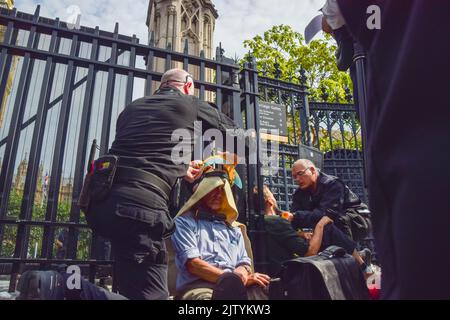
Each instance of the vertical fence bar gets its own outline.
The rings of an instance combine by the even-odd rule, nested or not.
[[[205,82],[205,72],[206,72],[205,68],[205,64],[204,60],[205,58],[205,54],[203,50],[200,53],[201,62],[200,63],[200,79],[199,79],[202,84],[200,84],[199,91],[199,99],[201,100],[205,100],[205,85],[202,83]]]
[[[126,93],[125,105],[131,104],[133,97],[134,76],[134,72],[130,71],[131,72],[128,72],[127,82]],[[129,65],[132,69],[133,68],[135,67],[136,59],[136,49],[133,45],[130,50],[130,58]],[[132,43],[137,45],[137,40],[136,35],[133,35]]]
[[[368,169],[370,166],[370,157],[369,152],[367,146],[367,133],[366,116],[367,102],[366,79],[366,72],[365,68],[366,60],[366,54],[362,46],[356,43],[355,44],[355,53],[353,59],[356,66],[356,72],[358,96],[358,100],[361,124],[362,145],[363,157],[364,180],[364,184],[367,189],[369,181],[368,180],[369,176],[368,173]]]
[[[95,68],[95,62],[98,58],[99,46],[97,39],[93,39],[91,49],[90,62],[86,81],[86,89],[83,104],[83,108],[76,157],[76,161],[72,200],[70,215],[70,222],[78,223],[80,218],[80,211],[77,203],[80,195],[85,169],[86,152],[87,152],[89,143],[88,138],[92,112],[92,102],[94,93],[96,69]],[[67,254],[66,258],[75,259],[76,255],[78,234],[78,230],[71,226],[68,233]],[[94,33],[97,37],[99,34],[99,28],[96,26]]]
[[[10,71],[10,67],[13,54],[8,54],[7,48],[3,47],[1,51],[0,58],[0,78],[2,81],[0,88],[0,96],[3,99],[6,86]],[[13,26],[13,22],[8,22],[6,31],[5,32],[3,42],[5,44],[9,44],[12,42]],[[1,104],[1,99],[0,102]]]
[[[289,211],[290,206],[289,205],[289,198],[288,179],[286,167],[286,155],[284,152],[281,154],[282,160],[283,180],[284,195],[284,197],[286,211]]]
[[[222,111],[222,101],[223,103],[222,89],[218,87],[216,89],[216,104],[218,107],[219,111]],[[222,69],[220,64],[217,64],[216,67],[216,84],[221,85],[222,85]]]
[[[33,68],[33,61],[31,58],[29,53],[25,53],[20,76],[16,93],[16,97],[10,124],[6,147],[3,159],[3,163],[0,175],[0,192],[1,196],[0,217],[6,216],[9,196],[12,183],[14,169],[21,130],[20,131],[26,105],[26,101]],[[27,48],[31,49],[33,46],[36,33],[36,27],[32,27],[30,30],[30,35],[28,39]],[[39,13],[38,8],[37,10],[37,16]]]
[[[291,113],[293,124],[293,130],[294,142],[293,140],[294,145],[297,145],[297,136],[296,119],[295,115],[296,109],[296,104],[295,106],[296,98],[297,98],[295,93],[293,92],[290,93],[291,103]]]
[[[146,79],[145,96],[150,96],[153,92],[153,77],[151,73],[149,72],[153,72],[154,62],[154,53],[153,49],[150,48],[148,54],[146,58],[146,69],[149,74],[148,73]]]
[[[39,164],[41,155],[48,110],[47,108],[50,98],[55,71],[55,64],[52,57],[47,57],[41,88],[41,90],[32,139],[30,154],[28,160],[28,168],[25,181],[23,197],[21,207],[21,219],[27,221],[31,220],[34,204],[39,168]],[[29,227],[25,225],[25,230],[24,234],[18,232],[21,238],[19,241],[23,252],[27,251],[29,236]],[[54,53],[58,51],[59,44],[57,31],[53,31],[52,34],[50,43],[49,52]],[[59,20],[55,20],[55,27],[59,27]]]
[[[172,67],[172,54],[168,53],[166,56],[165,65],[165,71],[167,71],[171,69]],[[172,45],[170,42],[167,46],[167,49],[169,52],[172,51]]]
[[[309,105],[308,94],[306,84],[307,79],[305,73],[305,71],[302,67],[299,72],[300,72],[299,80],[301,84],[303,92],[301,96],[301,107],[299,111],[301,131],[302,133],[302,144],[309,146],[311,146],[311,138],[309,128],[310,110]]]
[[[186,56],[189,54],[189,50],[188,41],[189,40],[185,39],[184,51],[183,52],[185,56],[183,58],[183,70],[188,71],[189,65],[189,58]]]
[[[106,89],[104,109],[101,138],[100,147],[100,155],[106,154],[109,148],[109,143],[111,122],[113,101],[114,90],[115,80],[115,72],[114,67],[117,63],[117,43],[113,43],[111,51],[111,58],[109,63],[111,67],[108,70],[107,88]],[[118,40],[118,23],[116,23],[113,39]]]
[[[13,58],[13,54],[8,54],[7,50],[6,48],[2,48],[0,56],[0,77],[1,81],[0,88],[0,104],[2,103],[10,74],[11,70],[10,70]],[[14,27],[13,22],[8,22],[3,41],[4,45],[5,44],[15,43],[17,37],[18,31]],[[0,223],[0,252],[2,252],[3,239],[4,235],[4,225]],[[0,211],[0,219],[3,219],[6,214],[6,211]],[[8,136],[0,142],[0,147],[8,141]],[[16,10],[15,9],[10,13],[15,16]],[[1,198],[0,196],[0,207],[1,209]],[[6,125],[6,119],[5,122]]]
[[[46,221],[55,221],[57,216],[59,197],[62,175],[62,165],[63,165],[67,136],[73,92],[73,88],[76,68],[73,60],[69,60],[64,83],[63,96],[59,115],[56,139],[49,185],[48,198],[46,213]],[[42,256],[48,259],[52,257],[52,251],[54,239],[54,234],[50,225],[46,225],[44,228],[44,235],[42,249]],[[77,56],[79,48],[78,34],[73,35],[70,53],[70,57],[73,58]]]
[[[8,136],[8,141],[3,162],[6,160],[6,165],[4,164],[2,168],[2,172],[0,176],[1,185],[0,186],[0,191],[2,195],[2,199],[0,209],[0,216],[5,216],[8,207],[9,197],[11,189],[15,164],[21,132],[21,125],[23,121],[24,114],[26,107],[26,102],[29,90],[34,62],[31,58],[29,53],[25,53],[18,87]],[[26,224],[23,223],[18,225],[14,255],[15,258],[26,258],[26,248],[23,244],[26,233]],[[31,26],[27,46],[28,49],[36,48],[40,37],[36,33],[36,26]],[[9,287],[10,292],[15,291],[15,284],[20,264],[14,262],[12,269]],[[33,22],[38,22],[39,16],[40,6],[37,6],[33,18]],[[20,212],[20,218],[24,218],[23,212]]]
[[[106,91],[102,127],[100,150],[100,155],[103,155],[107,153],[109,149],[110,139],[110,132],[112,117],[113,99],[114,95],[115,81],[116,76],[114,67],[117,65],[118,50],[117,43],[113,41],[111,51],[111,58],[109,62],[110,66],[108,70],[107,86]],[[105,239],[98,237],[94,234],[92,238],[91,249],[91,257],[94,251],[94,258],[97,259],[97,252],[99,247],[105,243]],[[97,268],[96,265],[90,265],[89,272],[89,281],[94,282]],[[118,40],[119,24],[116,22],[113,37],[114,40]]]

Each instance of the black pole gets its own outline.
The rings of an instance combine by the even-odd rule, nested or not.
[[[355,64],[356,72],[356,84],[358,96],[359,115],[360,119],[361,127],[362,143],[363,159],[364,181],[364,185],[367,190],[368,186],[368,176],[369,160],[367,144],[367,125],[366,118],[367,102],[366,79],[366,54],[362,46],[357,43],[354,43],[354,55],[353,60]]]

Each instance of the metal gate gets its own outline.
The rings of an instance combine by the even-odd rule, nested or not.
[[[105,244],[99,239],[93,239],[84,217],[76,205],[80,192],[91,141],[95,139],[99,142],[101,154],[107,151],[114,137],[116,119],[125,106],[143,94],[149,95],[157,88],[163,71],[173,67],[181,67],[196,75],[196,93],[202,99],[210,100],[231,117],[243,128],[260,129],[258,101],[274,101],[287,107],[289,125],[289,142],[281,146],[281,171],[263,178],[261,165],[246,165],[239,169],[245,184],[244,191],[238,193],[238,204],[242,221],[248,224],[254,243],[257,267],[264,264],[264,250],[261,240],[261,199],[254,201],[252,190],[266,182],[272,187],[282,207],[288,209],[294,187],[289,168],[298,156],[298,144],[318,146],[327,153],[325,157],[325,171],[339,175],[346,173],[348,161],[361,159],[337,150],[360,150],[350,143],[343,143],[336,148],[336,124],[343,134],[353,133],[357,146],[359,140],[356,126],[349,126],[348,119],[355,120],[353,105],[336,105],[325,103],[309,103],[303,73],[299,72],[300,84],[259,76],[254,59],[241,68],[237,63],[223,57],[219,49],[214,60],[188,55],[187,43],[183,53],[141,44],[138,38],[121,35],[117,23],[114,32],[101,31],[99,27],[72,29],[60,20],[39,17],[39,5],[33,15],[0,8],[0,206],[0,276],[7,276],[10,291],[15,289],[17,275],[29,268],[50,268],[62,264],[77,264],[92,282],[99,270],[106,266],[106,273],[111,273],[113,261],[108,256],[94,251]],[[361,177],[349,172],[350,178],[357,182]],[[321,142],[328,137],[331,147]]]

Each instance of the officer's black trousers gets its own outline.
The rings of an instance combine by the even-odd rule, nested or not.
[[[94,220],[94,230],[99,230],[101,235],[108,237],[111,241],[115,261],[114,280],[120,294],[132,300],[165,300],[169,297],[167,280],[168,270],[166,259],[166,248],[160,231],[165,227],[158,223],[150,224],[131,218],[134,215],[141,217],[154,217],[151,209],[137,206],[127,202],[116,196],[112,196],[106,201],[93,205],[90,209],[91,220]]]

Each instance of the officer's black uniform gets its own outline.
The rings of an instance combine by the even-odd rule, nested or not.
[[[291,210],[294,214],[293,224],[294,228],[313,228],[323,216],[328,216],[334,221],[334,225],[350,237],[352,237],[351,227],[345,222],[344,216],[346,211],[351,208],[356,210],[364,208],[358,196],[349,189],[339,178],[320,172],[317,183],[317,188],[316,193],[312,194],[299,188],[294,192]]]
[[[175,88],[167,87],[159,90],[156,94],[136,100],[126,107],[119,116],[116,128],[116,136],[109,153],[120,157],[118,173],[109,196],[106,201],[91,204],[87,216],[90,225],[101,234],[108,234],[111,240],[116,262],[115,276],[120,293],[130,299],[168,299],[167,282],[167,261],[164,240],[174,231],[174,225],[168,211],[169,196],[167,191],[173,186],[178,178],[185,176],[188,165],[172,163],[172,149],[181,142],[171,136],[176,129],[186,129],[193,137],[194,131],[194,121],[202,121],[203,131],[214,128],[224,131],[235,127],[233,121],[208,104],[192,96],[184,95]],[[144,170],[144,176],[135,175],[135,171],[125,169],[130,168]],[[145,173],[156,175],[156,179],[147,179]],[[190,146],[192,141],[182,141]]]
[[[410,0],[406,1],[390,0],[338,0],[339,6],[351,32],[367,52],[367,93],[368,103],[366,112],[367,134],[367,148],[369,159],[369,195],[378,257],[382,266],[382,299],[450,299],[450,214],[450,93],[450,63],[443,55],[450,51],[450,1]],[[368,6],[379,5],[381,18],[381,29],[368,29],[367,21],[371,14],[367,14]]]

